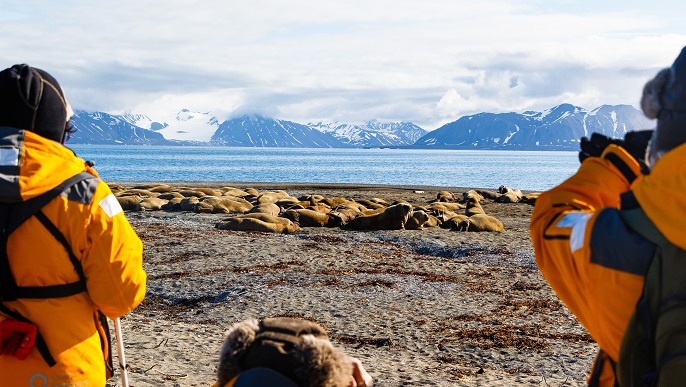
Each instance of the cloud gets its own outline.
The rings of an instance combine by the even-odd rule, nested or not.
[[[686,35],[673,33],[686,6],[677,4],[666,10],[609,0],[588,10],[572,2],[483,0],[478,2],[462,0],[431,0],[424,2],[405,0],[354,0],[343,2],[257,0],[249,2],[227,2],[218,0],[89,2],[84,0],[61,2],[0,0],[3,12],[0,16],[0,56],[9,66],[20,61],[46,69],[59,80],[72,104],[80,109],[111,112],[138,109],[152,117],[174,115],[183,108],[229,116],[238,112],[264,112],[298,122],[320,120],[359,121],[378,119],[413,121],[429,129],[460,116],[485,111],[542,110],[563,102],[590,108],[607,103],[636,104],[636,96],[645,80],[672,62],[686,39]]]

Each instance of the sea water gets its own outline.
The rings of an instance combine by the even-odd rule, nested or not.
[[[95,168],[106,182],[252,182],[334,183],[415,186],[466,187],[496,189],[502,185],[517,189],[537,191],[546,190],[560,183],[575,172],[579,164],[576,152],[564,151],[439,150],[409,149],[256,148],[234,147],[101,145],[68,145],[79,157],[96,162]]]

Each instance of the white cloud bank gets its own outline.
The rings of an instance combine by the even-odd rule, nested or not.
[[[75,108],[119,113],[129,109],[163,122],[183,109],[214,113],[220,118],[251,111],[304,123],[318,120],[361,121],[372,119],[413,121],[430,131],[467,113],[540,110],[565,102],[588,108],[604,104],[629,104],[637,106],[643,84],[661,68],[670,65],[686,41],[680,19],[686,6],[679,3],[660,9],[613,0],[598,2],[501,1],[429,0],[420,2],[408,0],[383,1],[353,0],[344,2],[256,0],[251,2],[199,1],[144,1],[94,2],[79,0],[61,2],[0,0],[0,56],[3,68],[19,62],[46,69],[58,79]]]

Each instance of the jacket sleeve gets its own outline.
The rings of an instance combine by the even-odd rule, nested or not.
[[[621,147],[611,144],[600,157],[590,157],[583,162],[576,174],[558,186],[540,195],[536,202],[531,221],[530,230],[539,269],[559,297],[609,356],[613,359],[617,359],[622,336],[642,289],[643,277],[637,270],[624,270],[630,266],[637,251],[629,251],[632,245],[640,246],[638,254],[644,256],[652,254],[651,245],[625,226],[619,217],[620,195],[630,189],[631,181],[640,174],[639,164]]]
[[[87,280],[87,287],[90,298],[105,315],[112,319],[119,317],[129,312],[141,303],[145,295],[146,285],[146,275],[142,267],[143,246],[141,241],[127,220],[120,205],[105,183],[101,182],[96,190],[90,213],[91,220],[87,227],[86,234],[88,247],[84,254],[82,261]]]

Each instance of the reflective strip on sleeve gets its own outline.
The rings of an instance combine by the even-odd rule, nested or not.
[[[563,217],[556,225],[556,227],[565,228],[573,228],[570,237],[570,248],[572,253],[580,249],[584,246],[584,236],[587,222],[594,214],[587,212],[570,212]]]
[[[110,218],[124,211],[116,198],[112,193],[99,202],[100,207]]]
[[[19,148],[0,148],[0,166],[19,166]]]

